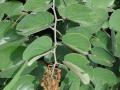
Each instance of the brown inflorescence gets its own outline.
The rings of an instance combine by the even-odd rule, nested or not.
[[[61,70],[57,68],[55,68],[54,73],[54,75],[52,75],[52,69],[50,68],[52,68],[49,64],[45,72],[45,73],[41,82],[41,86],[42,86],[44,90],[60,90],[59,85],[61,78]]]

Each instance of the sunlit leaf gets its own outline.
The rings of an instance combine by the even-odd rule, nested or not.
[[[111,29],[117,31],[119,31],[120,29],[120,22],[119,24],[120,18],[120,9],[118,9],[114,11],[110,18],[109,23]]]
[[[29,60],[36,56],[44,53],[51,49],[52,45],[52,40],[47,36],[44,36],[40,37],[34,40],[26,49],[23,54],[23,59],[25,60]]]
[[[79,33],[69,33],[64,36],[63,37],[63,43],[72,47],[80,50],[84,52],[88,51],[92,48],[91,47],[90,43],[87,37]]]
[[[18,33],[22,35],[28,35],[36,33],[47,28],[49,28],[49,27],[52,23],[54,19],[52,14],[51,14],[48,12],[40,12],[36,14],[32,14],[28,15],[19,22],[17,26]]]
[[[31,11],[38,12],[47,10],[50,6],[50,1],[52,0],[27,0],[27,1],[24,6],[24,11]]]
[[[113,67],[113,63],[115,59],[109,52],[104,49],[99,47],[94,47],[96,48],[92,48],[91,53],[93,54],[89,56],[92,61],[98,64],[99,64],[111,67],[112,65]]]

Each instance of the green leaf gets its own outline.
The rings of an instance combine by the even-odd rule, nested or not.
[[[17,64],[18,62],[22,62],[23,61],[22,58],[22,54],[25,48],[26,47],[20,45],[23,43],[23,40],[17,40],[19,41],[10,42],[6,44],[1,45],[0,48],[0,58],[1,56],[0,63],[0,69],[3,70],[6,68],[11,67],[13,65]]]
[[[12,16],[20,14],[20,12],[21,12],[23,7],[22,3],[21,3],[17,1],[12,2],[14,1],[8,1],[10,2],[1,3],[0,6],[0,11],[2,15],[5,14],[9,15],[7,16]]]
[[[115,53],[117,57],[120,57],[120,33],[118,32],[115,38],[116,38],[116,44],[115,49],[116,47],[116,53]]]
[[[96,47],[100,47],[106,49],[107,51],[108,47],[109,43],[110,45],[110,37],[107,33],[103,31],[98,31],[100,32],[97,32],[96,36],[95,36],[92,38],[91,38],[90,42],[91,40],[92,45]]]
[[[86,52],[90,50],[91,48],[90,42],[89,41],[87,37],[79,33],[69,33],[64,36],[63,37],[63,43],[67,45],[77,49],[83,52]]]
[[[93,72],[91,72],[92,77],[91,75],[92,82],[96,85],[101,84],[99,85],[103,84],[102,85],[106,84],[110,86],[115,86],[113,85],[117,84],[117,80],[118,82],[117,78],[113,72],[109,70],[101,68],[95,68],[94,67]]]
[[[107,84],[99,83],[97,83],[96,87],[95,85],[95,90],[109,90],[109,88]]]
[[[106,9],[112,7],[112,5],[113,5],[115,0],[88,0],[86,3],[86,5],[94,8],[99,8]]]
[[[103,31],[104,30],[108,28],[109,28],[109,21],[108,21],[104,22],[104,24],[102,26]]]
[[[112,30],[111,31],[111,51],[113,55],[116,55],[117,50],[116,49],[117,45],[116,36],[116,32]]]
[[[69,20],[66,20],[58,22],[57,27],[57,31],[58,29],[60,33],[64,35],[66,32],[67,31],[72,28],[76,28],[75,27],[79,26],[79,24],[75,22]]]
[[[53,15],[48,12],[38,12],[40,13],[32,14],[28,15],[19,22],[17,26],[18,33],[22,35],[28,35],[38,32],[47,28],[51,25],[54,19]]]
[[[76,0],[56,0],[56,6],[59,7],[65,7],[72,4],[77,4],[79,2]],[[83,0],[78,0],[81,1]]]
[[[120,9],[118,9],[114,11],[110,18],[109,23],[111,29],[117,31],[119,31],[120,29],[120,22],[119,24],[120,18]]]
[[[98,31],[96,30],[88,28],[90,27],[77,26],[78,27],[69,28],[67,31],[67,33],[78,33],[82,34],[87,37],[90,38],[91,38],[92,34]]]
[[[99,64],[111,67],[112,66],[113,66],[114,59],[115,59],[109,52],[104,49],[99,47],[94,47],[96,48],[92,48],[91,53],[93,54],[89,56],[92,61],[98,64]]]
[[[18,67],[19,69],[22,64],[23,64],[23,60],[22,62],[18,62],[18,63],[7,68],[6,68],[0,72],[0,78],[11,78],[15,73],[18,69]]]
[[[5,32],[8,31],[9,27],[10,29],[11,23],[12,22],[2,21],[0,23],[0,39],[4,37],[5,36]]]
[[[85,57],[79,54],[71,53],[73,54],[70,54],[66,55],[64,60],[63,63],[68,67],[69,67],[72,72],[76,74],[75,75],[79,77],[84,84],[89,84],[90,80],[88,73],[85,72],[90,70],[90,66],[88,66],[89,62]]]
[[[27,1],[24,6],[24,11],[31,11],[35,12],[46,11],[50,6],[50,1],[52,0],[27,0]]]
[[[1,0],[0,3],[2,3],[6,1],[7,0]]]
[[[10,67],[6,68],[0,72],[0,78],[13,78],[13,77],[22,65],[23,65],[24,61],[20,61],[22,62],[18,62],[17,64],[13,65]],[[33,63],[31,66],[24,68],[26,69],[22,72],[21,76],[25,75],[32,72],[34,68],[35,69],[37,67],[37,63]]]
[[[25,60],[29,60],[36,56],[44,53],[51,49],[52,45],[52,40],[47,36],[44,36],[40,37],[34,40],[26,49],[23,54],[23,59]]]
[[[20,69],[15,75],[13,79],[7,84],[3,90],[11,90],[14,86],[16,83],[17,81],[18,83],[19,78],[20,80],[21,75],[27,66],[27,63],[29,62],[25,61],[23,65],[22,65]]]
[[[64,58],[65,55],[73,52],[71,49],[64,45],[60,45],[62,46],[58,46],[56,49],[56,53],[57,57],[58,60],[62,60],[63,62]]]
[[[21,36],[16,33],[16,29],[11,27],[12,25],[12,23],[8,21],[1,21],[0,24],[0,45],[10,42],[22,39],[25,39],[25,37]]]
[[[73,86],[75,90],[80,90],[78,89],[80,85],[80,79],[77,77],[71,72],[66,70],[65,73],[66,71],[66,73],[63,80],[61,81],[60,90],[70,90],[70,88],[73,89]],[[74,85],[77,86],[78,87],[74,87]],[[64,73],[63,71],[62,73]],[[78,83],[75,83],[76,82]],[[75,84],[76,84],[77,85],[75,85]]]
[[[31,75],[23,75],[25,76],[21,76],[19,79],[14,85],[11,89],[14,90],[36,90],[36,84],[35,86],[36,82],[35,84],[36,80],[35,77]]]
[[[79,79],[74,81],[73,81],[71,85],[69,90],[75,90],[73,89],[77,90],[81,90],[79,89],[80,87],[80,80]]]
[[[80,85],[80,89],[78,90],[93,90],[95,89],[91,86],[93,85]]]
[[[92,9],[85,6],[86,5],[76,4],[72,4],[65,7],[62,7],[58,9],[60,14],[63,18],[66,18],[79,23],[82,25],[86,26],[93,27],[93,26],[97,28],[102,26],[103,23],[107,20],[108,16],[108,15],[107,11],[102,9],[98,9],[92,10]]]

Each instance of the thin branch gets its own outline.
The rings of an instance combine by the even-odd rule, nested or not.
[[[56,36],[57,38],[56,33],[57,29],[56,31],[57,25],[57,19],[58,21],[56,12],[55,7],[55,0],[53,0],[53,7],[52,7],[54,15],[55,21],[53,29],[54,31],[54,45],[56,48],[57,42]]]
[[[52,8],[54,16],[55,19],[53,28],[52,28],[54,31],[54,47],[53,51],[54,59],[54,63],[52,73],[52,77],[54,75],[54,71],[57,64],[58,64],[57,61],[56,53],[57,41],[57,28],[56,30],[57,26],[57,22],[58,20],[55,8],[55,0],[53,0],[52,4]]]
[[[57,29],[56,31],[61,37],[62,35]],[[52,28],[50,29],[54,31],[53,28],[54,27],[49,27]]]
[[[48,53],[53,52],[51,50],[47,52],[40,55],[34,57],[28,62],[28,66],[30,66],[40,58],[44,56],[50,54]]]
[[[25,14],[21,14],[15,21],[12,25],[11,27],[14,27],[17,23]]]

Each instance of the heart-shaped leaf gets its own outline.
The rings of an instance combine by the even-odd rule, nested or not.
[[[34,40],[26,49],[23,54],[23,59],[25,60],[29,60],[38,55],[42,54],[46,52],[50,49],[51,49],[52,45],[52,40],[47,36],[44,36],[40,37]]]
[[[53,15],[48,12],[38,12],[40,13],[32,14],[28,15],[19,22],[17,26],[18,33],[22,35],[29,35],[40,31],[49,27],[52,23],[54,19]]]

